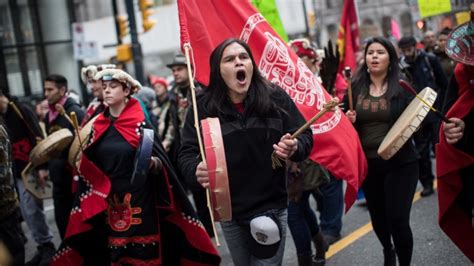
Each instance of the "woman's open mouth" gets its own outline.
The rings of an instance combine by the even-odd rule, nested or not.
[[[245,84],[246,80],[246,74],[245,70],[238,70],[236,74],[236,78],[239,84]]]

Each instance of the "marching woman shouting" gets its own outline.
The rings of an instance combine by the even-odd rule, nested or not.
[[[201,265],[218,265],[220,260],[216,250],[190,205],[157,135],[145,118],[144,113],[138,101],[131,97],[142,86],[127,73],[117,69],[107,69],[96,74],[95,78],[102,81],[104,100],[108,107],[99,116],[94,123],[89,140],[83,152],[79,167],[80,177],[78,190],[68,226],[65,241],[54,259],[54,265],[176,265],[197,263]]]

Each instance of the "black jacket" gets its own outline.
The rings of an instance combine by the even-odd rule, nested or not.
[[[233,219],[246,219],[254,215],[270,209],[287,208],[286,175],[285,166],[273,170],[271,158],[273,150],[272,145],[278,143],[281,137],[286,133],[293,133],[306,122],[289,96],[280,88],[274,88],[271,97],[274,102],[286,112],[286,114],[274,108],[264,119],[248,109],[249,98],[254,97],[254,91],[251,86],[245,104],[245,110],[241,115],[228,99],[222,108],[225,114],[219,117],[225,150],[232,206]],[[195,174],[196,168],[201,159],[199,157],[199,151],[192,109],[191,108],[187,115],[182,133],[182,144],[179,156],[179,165],[182,173],[188,181],[198,185]],[[312,148],[313,142],[311,130],[307,129],[298,138],[298,151],[292,156],[291,161],[301,161],[307,158]],[[198,100],[198,106],[199,120],[209,117],[210,115],[203,106],[209,94],[204,94]]]
[[[30,160],[29,157],[30,152],[37,143],[37,139],[42,139],[44,137],[39,125],[38,118],[30,108],[25,105],[14,100],[13,102],[17,107],[21,114],[22,118],[18,115],[14,109],[9,105],[6,113],[4,117],[5,125],[11,140],[14,166],[14,176],[17,178],[21,178],[21,173]]]
[[[406,70],[408,71],[408,75],[415,90],[419,92],[426,87],[430,87],[438,93],[437,98],[433,106],[438,109],[442,106],[444,99],[444,95],[447,89],[448,81],[440,62],[434,54],[418,50],[418,54],[414,62],[407,62],[405,57],[401,57],[402,65],[406,66]],[[439,120],[431,111],[426,119],[426,123],[430,123]]]

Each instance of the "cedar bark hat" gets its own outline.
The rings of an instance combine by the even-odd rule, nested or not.
[[[102,81],[116,80],[122,83],[126,86],[131,89],[131,94],[133,94],[137,92],[142,88],[141,84],[127,73],[122,70],[118,69],[104,69],[96,74],[94,78],[96,80],[104,80]]]
[[[90,65],[82,68],[81,71],[81,79],[86,86],[88,82],[88,81],[94,79],[95,75],[100,71],[106,69],[115,69],[116,67],[116,65],[112,64],[104,64],[100,65]]]

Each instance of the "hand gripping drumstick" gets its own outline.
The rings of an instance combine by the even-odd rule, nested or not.
[[[68,121],[73,127],[75,131],[78,138],[79,143],[81,152],[83,152],[82,141],[80,137],[79,126],[78,119],[77,121],[77,116],[75,112],[71,112],[71,117],[68,116],[64,108],[61,104],[56,104],[55,107],[58,112],[68,120]]]
[[[67,119],[71,126],[72,125],[74,128],[74,124],[73,122],[69,116],[66,112],[64,108],[61,104],[57,104],[56,103],[55,108],[59,113],[59,114],[63,116]]]
[[[186,62],[190,84],[191,93],[194,118],[194,125],[197,133],[198,141],[201,157],[205,162],[206,160],[204,149],[201,137],[199,124],[198,119],[198,115],[196,99],[195,90],[194,79],[192,73],[193,73],[191,68],[190,59],[190,53],[191,47],[190,43],[184,43],[183,47],[185,51]],[[207,186],[206,191],[207,205],[212,224],[212,227],[214,234],[217,246],[220,246],[220,244],[216,228],[215,226],[214,213],[210,197],[210,188]]]
[[[338,105],[338,101],[337,98],[332,98],[328,103],[324,104],[323,109],[321,110],[314,116],[309,120],[294,133],[291,135],[291,139],[293,139],[299,136],[302,132],[308,128],[322,116],[327,112]],[[278,167],[282,167],[283,166],[281,162],[282,159],[276,155],[275,151],[273,151],[272,156],[272,168],[275,169]]]
[[[399,82],[400,85],[406,90],[412,94],[424,104],[428,107],[440,118],[445,122],[447,123],[451,123],[451,121],[440,112],[422,98],[418,96],[418,95],[411,85],[407,82],[403,80],[400,79]]]

